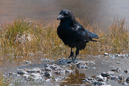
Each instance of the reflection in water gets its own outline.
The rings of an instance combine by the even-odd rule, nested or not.
[[[50,21],[56,20],[57,16],[61,9],[68,9],[72,11],[75,16],[81,18],[81,19],[88,18],[88,19],[91,24],[95,21],[99,22],[103,22],[104,26],[105,25],[111,24],[114,19],[116,16],[121,17],[125,17],[127,21],[128,19],[129,21],[129,10],[128,12],[129,6],[129,1],[127,0],[111,0],[113,1],[107,0],[0,0],[0,8],[1,12],[0,13],[0,23],[3,23],[12,20],[16,18],[23,17],[31,18],[35,20],[40,20],[47,21],[52,22]]]
[[[68,85],[76,85],[83,84],[82,81],[83,80],[86,78],[85,75],[86,74],[80,73],[78,69],[75,69],[75,72],[70,74],[66,80],[64,81],[67,81],[60,84],[61,86]],[[88,86],[88,85],[87,84],[87,86]],[[90,85],[89,84],[89,86],[90,86]]]

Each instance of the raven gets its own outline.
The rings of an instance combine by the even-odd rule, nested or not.
[[[60,20],[60,24],[57,29],[57,33],[59,37],[64,43],[64,44],[69,46],[70,48],[71,46],[71,53],[69,57],[67,58],[70,58],[71,57],[73,61],[74,61],[79,53],[79,50],[81,50],[85,48],[86,47],[86,43],[88,43],[90,41],[97,41],[92,39],[94,38],[98,39],[99,38],[97,34],[93,33],[92,33],[84,28],[82,25],[77,22],[71,11],[70,11],[66,9],[62,9],[57,18],[57,20]],[[76,53],[74,57],[74,51],[73,53],[72,48],[73,48],[76,47]]]

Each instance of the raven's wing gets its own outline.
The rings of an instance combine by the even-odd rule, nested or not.
[[[92,39],[94,38],[98,38],[98,35],[94,33],[92,33],[84,28],[83,27],[83,26],[78,23],[76,27],[76,31],[78,32],[78,37],[77,38],[86,42],[93,41]]]

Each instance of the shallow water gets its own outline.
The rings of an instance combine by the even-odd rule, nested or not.
[[[128,56],[123,57],[125,56],[117,56],[117,54],[110,54],[110,56],[99,55],[97,56],[87,55],[81,56],[81,60],[86,61],[91,61],[95,63],[95,64],[90,65],[89,64],[88,69],[82,69],[75,67],[77,66],[73,66],[70,68],[74,71],[72,73],[63,75],[57,75],[57,77],[66,77],[66,78],[59,81],[50,81],[43,83],[45,82],[43,82],[39,84],[43,84],[47,86],[50,85],[58,85],[62,86],[66,85],[70,86],[68,85],[76,85],[80,86],[80,85],[84,86],[82,85],[90,86],[90,84],[81,82],[86,78],[90,76],[92,77],[96,77],[94,76],[101,74],[102,72],[106,72],[110,71],[115,68],[119,68],[121,69],[120,72],[114,72],[114,75],[117,76],[121,75],[124,76],[125,81],[126,79],[129,75],[129,73],[124,73],[124,71],[129,69],[128,67],[129,63],[129,56],[127,53],[126,55]],[[18,66],[20,67],[15,68],[13,67],[9,69],[5,72],[5,75],[8,75],[9,72],[13,72],[16,73],[16,70],[19,69],[27,69],[31,68],[30,69],[38,67],[39,68],[43,68],[44,63],[38,64],[39,63],[33,64],[33,63],[29,65],[23,64]],[[110,80],[106,81],[107,86],[108,85],[115,86],[120,86],[123,84],[121,83],[120,83],[116,80]],[[61,68],[62,68],[66,65],[62,65]],[[79,61],[80,57],[80,55],[78,58]],[[22,84],[19,86],[23,86]],[[30,86],[32,85],[27,85]],[[124,53],[123,55],[125,55]],[[124,84],[123,86],[125,86]]]
[[[111,0],[113,1],[107,0],[0,0],[0,23],[2,24],[10,21],[17,18],[24,17],[30,18],[36,20],[41,20],[45,22],[50,22],[55,21],[61,9],[68,9],[72,11],[75,16],[75,17],[79,17],[81,19],[88,19],[91,25],[94,21],[97,21],[98,23],[102,22],[103,24],[107,26],[107,25],[111,24],[116,17],[123,18],[125,18],[128,22],[129,18],[129,1],[127,0]]]

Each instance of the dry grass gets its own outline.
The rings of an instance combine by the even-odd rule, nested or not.
[[[44,53],[46,58],[50,58],[54,59],[56,58],[67,57],[69,54],[70,49],[64,45],[57,35],[56,31],[58,26],[59,22],[56,22],[52,24],[48,24],[44,26],[44,25],[38,22],[31,21],[26,19],[18,19],[20,20],[15,20],[15,21],[7,25],[1,26],[2,30],[0,34],[0,49],[1,57],[2,57],[5,59],[9,59],[10,61],[15,60],[16,57],[21,56],[27,58],[27,55],[31,53],[35,53],[39,51],[43,53],[43,55]],[[113,23],[106,31],[97,27],[99,26],[96,24],[92,25],[87,25],[85,28],[89,30],[98,34],[99,35],[99,39],[98,42],[89,42],[87,45],[86,49],[85,49],[79,53],[86,55],[87,54],[97,55],[106,52],[113,52],[118,53],[128,49],[129,36],[128,29],[125,25],[124,19],[118,19],[113,22]],[[84,22],[78,19],[80,22],[84,24]],[[5,57],[6,55],[6,58],[3,57]]]

